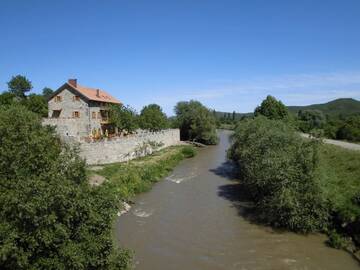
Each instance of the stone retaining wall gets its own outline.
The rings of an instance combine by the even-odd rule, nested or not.
[[[86,163],[90,165],[102,164],[106,164],[125,161],[150,154],[157,148],[159,149],[180,143],[180,133],[179,129],[170,129],[157,132],[142,132],[129,136],[111,140],[106,140],[94,142],[80,142],[80,155],[86,159]],[[152,147],[153,143],[161,144],[161,147]]]

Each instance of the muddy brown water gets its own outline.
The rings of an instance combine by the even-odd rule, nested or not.
[[[250,221],[246,213],[250,204],[241,198],[241,186],[231,178],[231,165],[227,164],[225,152],[229,145],[229,131],[220,131],[220,145],[200,149],[196,157],[184,161],[165,179],[154,186],[152,190],[136,197],[135,203],[129,212],[119,217],[116,223],[116,235],[119,245],[135,251],[135,261],[136,269],[166,270],[199,269],[203,270],[234,269],[248,270],[267,269],[292,269],[296,270],[315,269],[333,270],[344,269],[359,269],[359,263],[346,252],[330,248],[325,245],[326,236],[322,235],[312,235],[306,236],[285,232],[277,232],[268,227],[255,224]]]

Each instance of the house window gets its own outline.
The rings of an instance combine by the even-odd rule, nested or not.
[[[80,96],[73,96],[73,101],[80,101]]]
[[[59,118],[60,116],[61,110],[53,110],[52,115],[51,117],[54,118]]]
[[[101,119],[102,117],[100,112],[98,112],[98,119]]]
[[[80,112],[78,111],[74,111],[73,114],[73,118],[79,118],[80,116]]]
[[[62,97],[60,96],[55,96],[55,102],[61,102],[62,101]]]
[[[96,112],[92,112],[92,119],[96,119]]]

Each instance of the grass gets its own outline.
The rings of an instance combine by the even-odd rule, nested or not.
[[[103,169],[95,172],[108,180],[98,188],[109,190],[107,191],[111,193],[115,193],[118,201],[126,201],[138,193],[148,191],[153,184],[169,174],[169,173],[182,159],[194,156],[196,152],[193,146],[172,146],[159,151],[151,155],[130,161],[121,163],[115,163],[107,165],[102,165]]]
[[[356,196],[360,195],[360,152],[341,148],[337,146],[329,145],[324,144],[321,148],[320,153],[320,170],[319,170],[322,188],[326,197],[331,203],[332,210],[339,214],[341,218],[344,222],[351,222],[360,215],[360,207],[354,199]]]
[[[329,204],[330,221],[328,231],[329,238],[327,242],[332,247],[345,249],[355,253],[360,247],[360,232],[358,228],[360,223],[360,151],[349,150],[341,148],[337,146],[323,144],[320,149],[320,161],[318,173],[322,190]]]

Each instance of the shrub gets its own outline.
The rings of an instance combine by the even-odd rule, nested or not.
[[[185,146],[184,148],[183,146],[182,153],[186,159],[187,158],[194,157],[196,155],[196,151],[194,147],[190,146]]]
[[[237,162],[241,179],[248,188],[251,196],[256,203],[257,209],[264,221],[278,227],[284,227],[294,231],[307,232],[320,230],[326,226],[328,217],[327,207],[315,174],[318,162],[317,147],[318,142],[311,140],[304,140],[290,127],[281,121],[270,120],[263,117],[257,117],[252,120],[244,121],[238,126],[232,138],[232,145],[228,152],[229,157]]]
[[[345,249],[350,246],[352,245],[351,239],[347,238],[342,235],[338,233],[334,230],[332,230],[328,235],[329,238],[328,239],[326,242],[329,246],[334,248],[341,249]]]

